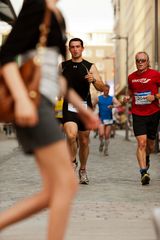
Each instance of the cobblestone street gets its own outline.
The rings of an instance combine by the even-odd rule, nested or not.
[[[109,156],[105,157],[98,152],[98,148],[99,140],[93,138],[93,134],[91,134],[90,152],[88,168],[88,175],[90,182],[89,186],[81,185],[73,206],[69,227],[66,236],[66,240],[156,240],[156,238],[151,218],[152,214],[152,209],[160,205],[160,161],[159,154],[153,154],[151,157],[151,170],[150,168],[151,180],[150,185],[146,186],[141,185],[137,161],[135,156],[136,148],[136,143],[133,136],[129,142],[124,140],[123,132],[118,132],[115,138],[110,140],[109,151]],[[1,158],[0,159],[0,210],[7,208],[16,201],[30,195],[40,188],[39,177],[34,161],[32,157],[24,156],[14,138],[7,138],[3,137],[0,141]],[[20,223],[10,227],[3,231],[0,236],[0,240],[45,240],[47,217],[46,211],[43,212],[35,216]]]

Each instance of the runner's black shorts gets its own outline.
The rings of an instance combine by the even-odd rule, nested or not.
[[[148,139],[155,140],[159,123],[160,116],[160,112],[159,111],[151,115],[147,116],[141,116],[133,114],[132,113],[133,121],[133,129],[135,136],[146,135]]]
[[[78,114],[77,113],[65,110],[63,113],[63,124],[65,124],[67,122],[74,122],[76,123],[78,127],[78,131],[85,131],[87,130],[85,126],[81,120]]]

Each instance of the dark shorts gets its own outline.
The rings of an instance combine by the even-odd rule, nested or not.
[[[133,114],[132,113],[133,121],[133,128],[135,136],[146,135],[148,139],[155,140],[159,123],[160,116],[160,112],[157,112],[149,116],[140,116]]]
[[[17,138],[25,153],[33,153],[34,149],[42,147],[48,145],[52,143],[55,143],[60,140],[64,139],[64,135],[60,129],[60,125],[58,121],[55,117],[54,115],[53,104],[44,97],[42,95],[41,101],[38,112],[39,116],[39,121],[37,125],[33,127],[22,127],[16,126]]]
[[[80,131],[85,131],[87,130],[85,126],[81,120],[80,119],[78,114],[74,112],[66,111],[63,113],[63,123],[70,122],[75,122],[77,124],[79,132]]]

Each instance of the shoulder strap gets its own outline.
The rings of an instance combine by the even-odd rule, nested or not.
[[[83,59],[83,62],[82,63],[85,68],[86,68],[86,69],[88,73],[93,63],[91,63]]]

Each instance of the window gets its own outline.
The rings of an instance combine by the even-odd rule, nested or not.
[[[105,52],[104,49],[96,49],[96,57],[101,58],[103,58],[105,56]]]

